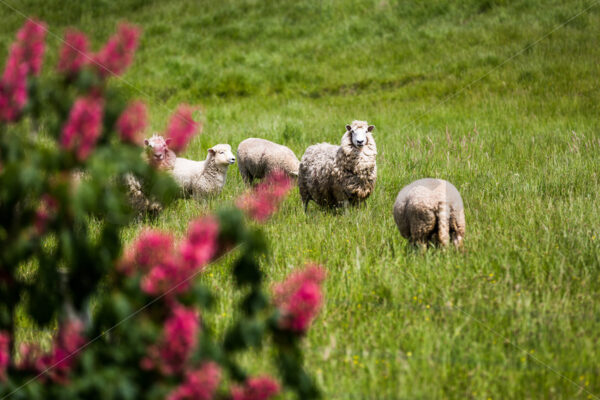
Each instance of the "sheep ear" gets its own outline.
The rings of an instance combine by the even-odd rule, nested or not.
[[[208,151],[209,154],[213,155],[215,154],[215,150],[213,148],[209,148]]]
[[[367,130],[368,132],[372,132],[374,130],[375,126],[373,125],[369,125]]]
[[[346,125],[346,130],[350,132],[351,130],[352,132],[352,128],[351,125]]]
[[[144,144],[145,146],[149,146],[149,140],[148,139],[144,139]]]

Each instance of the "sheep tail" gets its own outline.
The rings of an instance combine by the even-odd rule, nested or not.
[[[438,239],[439,243],[443,246],[447,246],[449,242],[450,236],[450,211],[448,203],[444,201],[438,203],[437,214],[436,212],[437,222],[437,231]]]

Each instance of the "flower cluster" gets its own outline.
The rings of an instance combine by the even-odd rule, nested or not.
[[[305,269],[293,273],[282,283],[275,285],[273,289],[275,305],[279,308],[281,315],[279,323],[281,329],[289,330],[299,334],[304,334],[319,311],[322,301],[321,285],[326,275],[325,271],[322,266],[314,265],[308,265]]]
[[[141,144],[140,135],[145,129],[147,125],[147,109],[145,104],[140,101],[135,101],[128,105],[126,109],[122,113],[116,123],[116,128],[122,141],[133,144]]]
[[[89,55],[89,42],[87,36],[83,33],[76,30],[68,30],[65,34],[64,43],[61,49],[57,69],[59,72],[71,77],[77,75],[83,67],[89,64],[91,58]]]
[[[185,381],[171,393],[167,398],[169,400],[209,400],[213,399],[221,378],[221,371],[218,365],[213,362],[207,362],[198,369],[193,370],[186,373]]]
[[[283,171],[276,171],[268,175],[264,181],[259,184],[250,192],[240,197],[236,203],[238,207],[244,211],[249,217],[259,222],[264,222],[275,212],[291,188],[292,184],[291,180]]]
[[[203,269],[208,262],[217,254],[218,244],[218,223],[213,217],[199,218],[190,224],[187,235],[176,249],[173,244],[173,239],[171,235],[158,231],[145,231],[140,236],[126,252],[125,256],[119,265],[120,270],[128,275],[137,270],[145,273],[141,281],[141,289],[149,295],[160,295],[166,293],[182,293],[190,286],[190,278]]]
[[[166,134],[167,140],[169,140],[169,145],[172,150],[178,153],[184,150],[193,136],[197,133],[200,127],[200,124],[194,120],[192,115],[194,110],[193,106],[185,105],[180,105],[171,118],[168,124]]]
[[[116,34],[111,37],[105,45],[93,58],[94,66],[101,77],[105,78],[111,75],[120,75],[128,68],[132,61],[139,42],[140,31],[137,27],[127,24],[120,24]]]
[[[189,358],[197,346],[197,338],[200,327],[200,322],[198,310],[193,309],[189,309],[179,304],[175,303],[172,308],[171,315],[166,321],[164,326],[162,339],[158,344],[151,346],[148,352],[148,357],[142,361],[142,367],[146,369],[157,368],[165,375],[171,375],[183,371]]]
[[[85,337],[82,335],[84,327],[82,322],[76,319],[70,319],[61,324],[57,335],[54,340],[51,350],[47,353],[43,354],[38,346],[34,344],[21,343],[20,354],[21,360],[17,366],[18,369],[25,370],[31,370],[43,374],[52,381],[60,384],[64,384],[68,382],[68,375],[75,364],[77,359],[76,354],[82,347],[85,343]]]
[[[78,159],[82,161],[86,159],[92,151],[102,131],[102,123],[104,103],[103,98],[96,96],[79,97],[75,102],[70,112],[69,117],[62,131],[61,142],[61,146],[65,149],[74,151]]]
[[[245,382],[243,387],[234,386],[231,391],[231,396],[232,400],[266,400],[278,394],[280,390],[280,386],[273,378],[266,376],[250,378]]]
[[[9,122],[15,121],[20,115],[27,101],[27,75],[36,75],[40,74],[45,48],[46,24],[33,20],[28,20],[18,33],[16,42],[11,46],[5,69],[0,82],[0,121]]]

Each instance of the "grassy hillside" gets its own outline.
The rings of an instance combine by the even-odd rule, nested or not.
[[[118,1],[60,1],[6,0],[23,13],[44,19],[58,36],[70,25],[88,32],[97,47],[114,31],[116,21],[127,20],[142,26],[144,33],[134,67],[120,80],[113,81],[150,105],[153,129],[162,130],[173,107],[180,102],[204,104],[205,133],[194,141],[184,156],[203,160],[208,147],[219,142],[236,145],[248,136],[263,137],[289,146],[300,157],[307,145],[324,141],[338,143],[348,122],[362,118],[377,126],[378,178],[376,190],[364,207],[333,212],[311,206],[305,215],[296,189],[279,212],[266,226],[273,252],[262,264],[270,282],[281,279],[292,268],[312,259],[327,266],[326,303],[306,341],[307,361],[329,399],[364,398],[416,399],[593,398],[600,393],[600,213],[600,92],[598,87],[600,67],[600,5],[590,1],[538,1],[468,0],[462,1],[324,0]],[[431,250],[424,255],[414,252],[400,236],[390,215],[394,198],[403,185],[425,176],[448,179],[460,190],[466,205],[467,233],[464,252]],[[178,201],[156,220],[140,222],[126,233],[128,241],[145,224],[182,232],[190,219],[231,201],[245,190],[236,167],[230,169],[226,188],[218,198],[204,202]],[[218,315],[210,320],[221,331],[230,322],[233,294],[227,259],[201,278],[219,290]],[[7,54],[7,48],[24,17],[0,3],[0,54]],[[259,371],[264,367],[259,353],[244,360]],[[48,52],[46,69],[56,62],[56,51]],[[584,9],[589,9],[559,29],[552,30]],[[60,46],[57,37],[48,37],[52,51]],[[39,335],[30,328],[23,335]]]

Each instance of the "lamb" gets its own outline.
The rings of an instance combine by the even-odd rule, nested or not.
[[[287,147],[264,139],[256,138],[248,138],[240,143],[237,150],[238,166],[241,176],[246,184],[251,185],[255,179],[262,179],[277,169],[282,171],[292,178],[298,178],[299,162],[295,154]]]
[[[465,219],[463,201],[456,187],[442,179],[424,178],[413,182],[402,189],[397,195],[393,210],[394,220],[402,236],[408,239],[414,244],[421,246],[431,243],[447,246],[451,240],[456,248],[461,248],[465,232]]]
[[[353,121],[351,125],[346,125],[346,130],[341,141],[341,146],[337,146],[327,143],[321,143],[308,147],[300,162],[298,182],[300,195],[306,212],[310,200],[315,201],[319,206],[337,207],[349,204],[356,205],[367,199],[374,189],[377,175],[376,159],[377,151],[375,142],[372,135],[374,125],[369,125],[364,121]]]
[[[209,149],[207,157],[205,161],[195,161],[179,157],[168,147],[170,139],[166,139],[155,134],[152,138],[145,140],[148,157],[150,163],[157,168],[166,170],[172,175],[174,179],[182,189],[184,195],[190,195],[197,199],[207,195],[220,193],[225,184],[228,166],[234,163],[236,159],[231,150],[230,144],[218,144]]]
[[[227,144],[218,144],[208,149],[207,160],[199,162],[181,158],[177,158],[171,172],[175,180],[182,188],[185,195],[190,195],[197,199],[210,195],[217,194],[221,192],[226,182],[227,169],[231,164],[235,163],[236,158],[231,151],[231,146]]]

